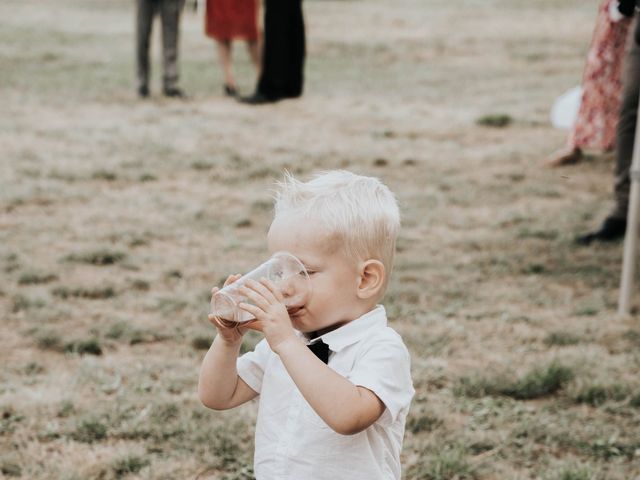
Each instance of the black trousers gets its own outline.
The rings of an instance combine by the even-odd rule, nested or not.
[[[256,91],[269,98],[274,99],[298,97],[302,94],[304,77],[305,46],[305,33],[302,9],[302,0],[265,0],[264,27],[264,39],[262,59],[262,69]]]
[[[622,77],[623,85],[622,104],[616,134],[616,160],[614,190],[615,194],[615,205],[608,217],[625,220],[627,215],[630,191],[630,168],[633,154],[639,97],[640,93],[640,46],[637,41],[640,36],[640,22],[636,13],[636,26],[630,30],[630,38],[628,39],[626,56],[624,60]]]

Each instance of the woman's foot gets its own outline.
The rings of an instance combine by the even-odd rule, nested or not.
[[[235,86],[230,85],[225,83],[224,88],[224,93],[225,95],[230,97],[234,97],[234,98],[238,96],[238,93],[235,87]]]
[[[583,160],[583,154],[582,150],[578,147],[565,147],[555,152],[545,160],[544,165],[553,168],[568,165],[574,164],[578,163]]]

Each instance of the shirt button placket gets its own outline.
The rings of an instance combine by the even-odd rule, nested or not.
[[[295,438],[295,431],[299,424],[299,418],[302,406],[303,397],[297,390],[293,396],[292,400],[283,430],[283,434],[278,444],[277,451],[280,463],[279,468],[279,478],[286,478],[287,472],[287,460],[289,456],[289,451],[293,441]]]

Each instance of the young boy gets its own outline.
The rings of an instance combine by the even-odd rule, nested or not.
[[[288,251],[302,261],[310,275],[311,294],[304,304],[286,309],[282,294],[269,280],[247,282],[244,292],[253,304],[240,305],[257,319],[238,328],[226,326],[210,315],[218,333],[203,362],[199,382],[199,396],[205,406],[218,410],[233,408],[260,395],[255,438],[254,472],[258,480],[376,480],[399,479],[401,475],[400,455],[407,413],[414,393],[411,379],[409,354],[400,336],[388,326],[384,306],[376,304],[384,294],[392,267],[399,221],[399,211],[394,195],[379,180],[342,171],[329,171],[304,184],[287,174],[280,186],[275,205],[275,216],[267,236],[269,252]],[[238,358],[242,337],[248,328],[260,330],[265,337],[254,350]],[[238,275],[229,277],[226,284],[238,279]]]

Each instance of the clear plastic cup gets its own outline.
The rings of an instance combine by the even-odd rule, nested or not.
[[[257,281],[265,278],[273,282],[283,294],[285,307],[294,308],[304,305],[310,294],[311,288],[308,273],[302,262],[293,255],[286,252],[278,252],[265,262],[232,283],[218,291],[212,296],[210,313],[215,316],[224,323],[243,323],[254,319],[254,316],[238,307],[239,303],[253,303],[238,290],[250,279]]]

